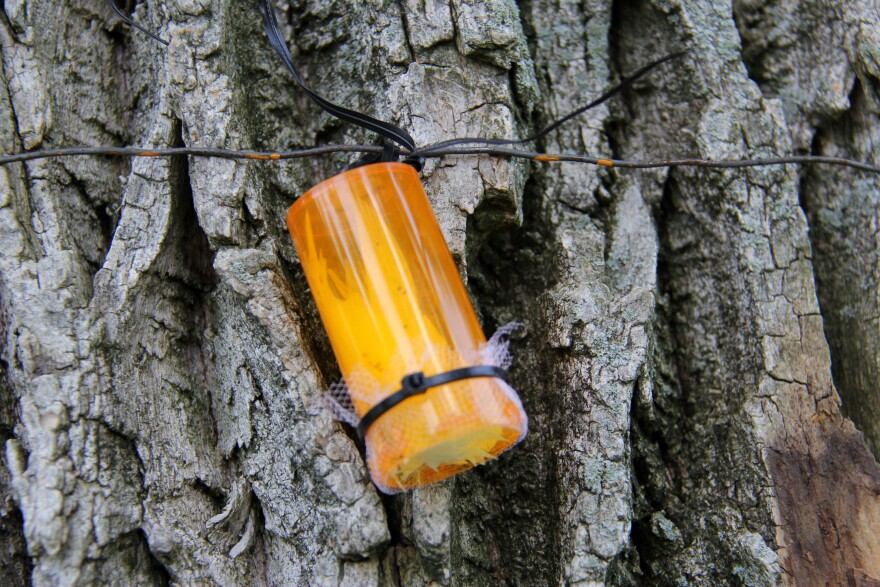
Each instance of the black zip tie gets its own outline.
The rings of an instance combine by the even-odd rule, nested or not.
[[[368,153],[359,158],[344,169],[347,171],[363,166],[381,162],[399,162],[401,154],[399,146],[384,138],[378,146],[383,150],[375,153]],[[422,167],[411,163],[415,167],[417,171],[421,171]],[[423,165],[424,158],[420,158]],[[410,163],[408,160],[404,162]]]
[[[411,397],[422,394],[432,388],[465,379],[481,377],[493,377],[506,381],[506,372],[498,366],[479,365],[455,369],[428,377],[422,372],[408,374],[401,380],[401,388],[371,408],[358,424],[357,429],[359,435],[363,441],[369,427],[384,414],[399,404]]]
[[[417,153],[413,153],[404,158],[403,162],[410,165],[415,168],[417,172],[421,172],[424,167],[425,161],[425,157],[424,157]]]
[[[381,156],[381,162],[395,162],[399,161],[400,157],[400,150],[399,146],[394,144],[391,142],[386,140],[384,143],[383,150]]]
[[[416,150],[415,140],[405,130],[393,124],[379,120],[367,115],[332,103],[311,90],[306,84],[295,65],[290,52],[280,32],[275,12],[269,0],[260,0],[259,5],[264,18],[264,26],[269,39],[270,43],[298,84],[312,100],[328,113],[346,122],[362,127],[402,146],[411,152]],[[419,157],[408,157],[406,161],[421,170]]]

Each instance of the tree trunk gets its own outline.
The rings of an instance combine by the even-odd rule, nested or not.
[[[372,487],[352,431],[327,417],[319,394],[340,376],[282,219],[294,198],[347,164],[351,155],[290,162],[160,159],[67,158],[8,165],[0,170],[1,431],[6,444],[0,475],[0,576],[4,585],[178,584],[265,585],[876,585],[880,578],[880,465],[880,391],[880,177],[827,166],[635,171],[461,156],[428,161],[423,181],[487,332],[512,319],[522,320],[511,377],[531,417],[525,442],[496,461],[442,483],[388,498]],[[418,0],[354,2],[299,0],[276,3],[284,31],[310,84],[330,99],[405,126],[421,145],[456,136],[521,137],[596,97],[622,76],[668,52],[690,50],[608,104],[589,111],[536,145],[540,150],[633,158],[743,158],[813,152],[880,163],[880,14],[876,0],[691,0]],[[171,42],[167,49],[121,24],[103,0],[4,0],[0,140],[4,152],[78,145],[190,146],[281,149],[373,139],[318,112],[281,68],[264,35],[256,1],[152,0],[135,5],[133,17]]]

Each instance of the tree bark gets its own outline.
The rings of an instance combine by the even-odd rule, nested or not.
[[[443,483],[388,498],[370,484],[355,435],[323,412],[320,391],[340,376],[282,219],[295,198],[348,163],[348,156],[290,162],[85,158],[54,159],[0,167],[0,430],[5,441],[0,478],[0,576],[5,584],[438,585],[873,585],[880,581],[880,327],[880,177],[824,166],[632,171],[461,156],[428,161],[422,178],[487,332],[515,318],[522,321],[511,378],[531,416],[528,439],[500,459]],[[668,52],[690,50],[623,93],[541,140],[539,149],[642,159],[690,156],[718,159],[809,153],[841,155],[880,164],[880,12],[876,0],[690,0],[418,0],[354,2],[276,2],[284,32],[311,86],[332,100],[400,124],[422,145],[456,136],[521,137],[593,99],[622,76]],[[131,6],[135,19],[171,42],[166,48],[123,26],[104,1],[5,0],[0,25],[3,76],[0,91],[0,143],[4,152],[78,145],[190,146],[279,149],[372,139],[318,112],[282,69],[263,34],[256,1],[150,0]]]

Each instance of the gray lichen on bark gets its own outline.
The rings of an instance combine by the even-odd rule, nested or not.
[[[385,498],[370,484],[355,437],[321,410],[320,390],[339,375],[282,218],[295,197],[348,162],[339,156],[289,163],[244,163],[207,159],[57,159],[0,168],[0,333],[0,426],[6,446],[0,478],[0,544],[4,584],[135,584],[483,585],[822,584],[880,578],[880,469],[861,436],[877,451],[880,420],[878,178],[824,167],[631,172],[458,156],[429,161],[422,178],[487,331],[516,318],[523,321],[511,375],[531,417],[526,442],[496,461],[436,486]],[[407,127],[420,145],[456,136],[521,137],[595,97],[621,76],[667,52],[690,50],[623,94],[538,142],[539,149],[640,158],[687,156],[730,159],[807,151],[877,161],[880,18],[872,0],[845,2],[626,0],[409,0],[276,2],[284,32],[309,83],[330,99]],[[266,42],[255,1],[203,0],[132,2],[136,19],[171,41],[167,50],[121,25],[105,2],[8,0],[3,4],[0,139],[4,152],[75,145],[192,146],[282,149],[371,138],[322,116],[293,85]]]

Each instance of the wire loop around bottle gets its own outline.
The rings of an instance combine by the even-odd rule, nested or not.
[[[400,145],[413,152],[416,148],[415,142],[410,134],[398,126],[388,122],[382,121],[367,115],[332,103],[310,89],[306,84],[295,64],[288,48],[280,32],[275,12],[269,0],[261,0],[259,5],[264,18],[264,27],[268,36],[270,43],[296,82],[307,95],[325,111],[339,119],[364,128]]]

